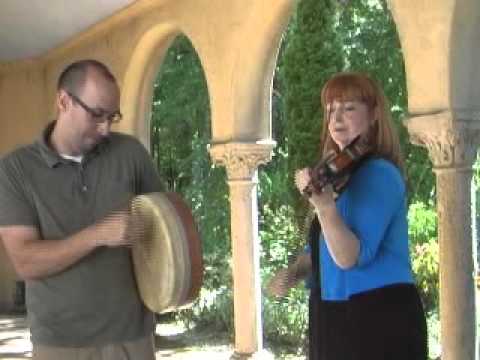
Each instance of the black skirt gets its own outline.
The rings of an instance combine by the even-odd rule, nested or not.
[[[321,301],[318,290],[312,290],[310,298],[309,331],[309,360],[406,360],[426,360],[428,355],[426,319],[418,292],[413,284],[397,284],[353,295],[350,300],[342,302],[330,301]]]

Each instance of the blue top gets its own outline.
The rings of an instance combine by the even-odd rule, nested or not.
[[[391,163],[382,159],[372,159],[367,161],[353,174],[346,188],[336,201],[337,210],[347,225],[360,241],[360,250],[357,262],[351,269],[344,270],[337,266],[330,254],[322,235],[320,235],[320,266],[322,299],[339,301],[348,300],[351,295],[392,284],[401,283],[413,283],[413,279],[408,244],[408,233],[406,203],[406,187],[400,171]]]

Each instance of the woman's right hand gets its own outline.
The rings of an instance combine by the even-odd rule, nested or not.
[[[294,276],[291,273],[287,267],[278,271],[270,280],[267,286],[267,293],[272,296],[281,297],[285,297],[290,289],[296,285],[296,281]]]
[[[296,286],[301,281],[311,274],[312,268],[311,257],[309,253],[303,252],[297,256],[294,263],[285,268],[279,270],[270,280],[266,289],[269,295],[280,297],[285,297],[290,289]]]

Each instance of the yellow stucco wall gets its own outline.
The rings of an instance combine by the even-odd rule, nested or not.
[[[480,49],[477,44],[480,37],[480,2],[476,0],[452,0],[436,1],[434,6],[431,0],[387,0],[395,20],[402,45],[406,69],[409,107],[410,113],[419,114],[431,113],[448,110],[460,110],[461,118],[465,112],[470,116],[480,108],[478,100],[480,95],[480,68],[477,64],[480,57]],[[477,113],[476,120],[480,119]]]
[[[43,86],[43,72],[36,66],[18,67],[5,66],[0,73],[0,156],[20,144],[30,143],[39,132],[43,125],[46,114],[46,110]],[[13,306],[13,298],[15,290],[15,285],[16,277],[12,267],[6,255],[2,244],[0,244],[0,310],[10,310]]]
[[[42,120],[46,115],[43,85],[43,73],[40,68],[30,67],[27,68],[5,67],[2,72],[1,64],[0,67],[0,154],[6,152],[19,144],[29,142],[42,126]]]
[[[225,142],[231,140],[263,140],[271,137],[270,112],[270,88],[279,41],[293,4],[292,0],[233,0],[226,6],[223,0],[159,1],[140,1],[90,29],[63,46],[28,64],[12,64],[4,67],[10,68],[21,67],[20,73],[36,71],[43,74],[44,95],[42,101],[46,103],[53,101],[55,82],[60,71],[74,59],[93,57],[107,63],[116,75],[122,88],[122,109],[126,116],[119,129],[144,136],[145,113],[149,108],[151,85],[161,63],[162,57],[174,37],[181,32],[187,35],[196,49],[204,68],[211,98],[213,142]],[[39,87],[43,78],[39,77],[31,86]],[[17,96],[26,85],[18,84]],[[48,116],[53,117],[52,107],[49,107]],[[0,74],[5,73],[0,62]]]

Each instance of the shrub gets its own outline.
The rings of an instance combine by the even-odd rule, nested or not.
[[[412,261],[412,265],[416,278],[416,282],[420,292],[426,311],[430,312],[438,308],[439,300],[439,248],[437,238],[437,215],[435,210],[432,205],[427,205],[421,202],[417,202],[410,205],[408,214],[410,245],[410,250]]]
[[[285,298],[279,299],[263,296],[263,318],[264,334],[268,343],[272,345],[277,353],[284,351],[299,353],[303,352],[307,333],[308,319],[308,295],[306,289],[300,284],[297,288],[291,290]],[[274,210],[267,204],[263,206],[260,225],[260,233],[262,245],[261,269],[263,283],[266,284],[277,270],[288,265],[304,245],[305,241],[304,232],[300,230],[295,221],[293,206],[283,205]]]

